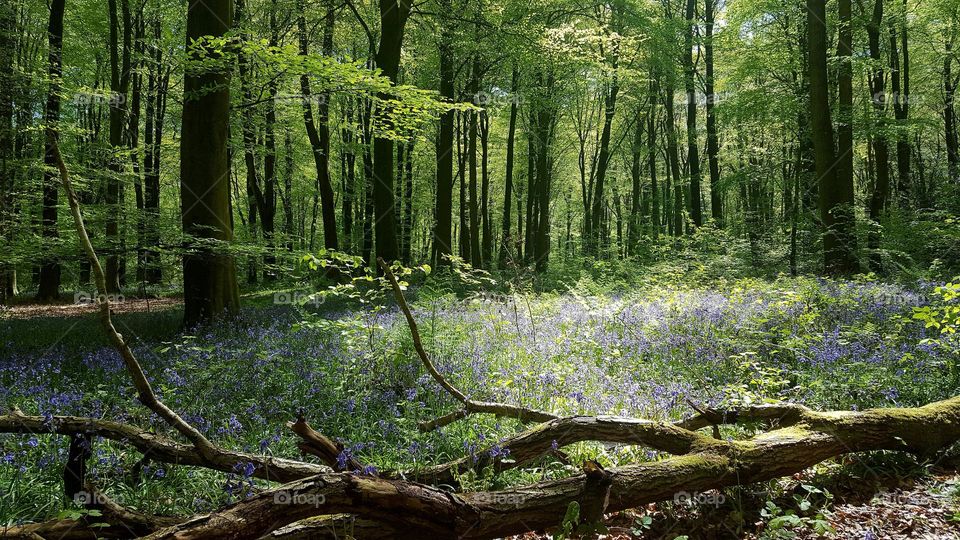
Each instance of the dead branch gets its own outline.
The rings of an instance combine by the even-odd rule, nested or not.
[[[131,425],[106,420],[83,417],[65,416],[42,417],[25,415],[17,409],[8,414],[0,416],[0,432],[6,433],[75,435],[84,434],[105,438],[129,445],[155,460],[167,463],[203,467],[224,472],[232,472],[238,464],[254,463],[254,477],[281,482],[287,482],[330,471],[327,467],[294,460],[223,450],[210,459],[203,456],[193,447]]]
[[[382,258],[378,258],[378,263],[391,285],[395,298],[405,317],[410,330],[415,350],[422,363],[434,379],[452,396],[463,405],[463,409],[428,422],[421,423],[419,427],[421,431],[427,431],[441,427],[475,413],[487,413],[529,422],[543,422],[559,418],[555,415],[515,405],[497,403],[474,401],[444,378],[442,374],[438,371],[424,349],[418,327],[409,307],[405,300],[402,290],[390,267]]]

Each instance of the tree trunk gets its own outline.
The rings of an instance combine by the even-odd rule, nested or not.
[[[398,247],[394,209],[394,190],[393,139],[377,135],[374,140],[374,175],[375,181],[373,190],[376,220],[376,256],[389,261],[399,260],[400,255]],[[381,26],[380,41],[376,55],[376,65],[381,71],[382,75],[389,78],[392,83],[396,84],[400,62],[400,56],[405,26],[412,7],[412,0],[378,0]],[[386,99],[389,97],[385,94],[381,98]]]
[[[436,177],[437,187],[435,213],[435,226],[433,238],[433,261],[435,265],[444,264],[444,258],[453,254],[452,226],[453,194],[454,111],[448,110],[440,115],[436,149]],[[439,54],[440,98],[449,103],[454,100],[454,82],[455,78],[452,37],[447,24],[442,24],[440,29]],[[451,0],[440,0],[445,12],[450,10]]]
[[[947,43],[943,63],[944,108],[943,109],[945,142],[947,154],[949,181],[955,183],[960,181],[960,149],[958,145],[957,125],[955,107],[955,97],[957,82],[952,73],[953,53],[954,38],[952,36]]]
[[[51,0],[48,30],[48,69],[49,87],[44,115],[45,123],[44,170],[43,181],[41,230],[44,241],[52,242],[59,237],[58,226],[58,180],[52,169],[57,166],[54,151],[59,139],[60,99],[62,68],[63,26],[65,0]],[[59,296],[61,281],[61,267],[55,256],[48,255],[41,261],[37,299],[43,302],[55,301]]]
[[[692,223],[697,227],[702,226],[701,177],[696,121],[697,111],[696,95],[694,82],[696,73],[696,68],[694,62],[694,50],[693,35],[696,23],[696,0],[686,0],[686,22],[687,26],[685,39],[684,62],[686,102],[687,106],[687,132],[688,154],[687,165],[689,169],[690,182],[689,203]]]
[[[514,154],[518,101],[517,96],[519,81],[519,69],[515,65],[512,72],[511,91],[511,103],[506,148],[505,181],[505,191],[503,205],[502,233],[499,257],[499,266],[504,269],[508,258],[517,259],[517,253],[510,257],[512,238],[510,233],[511,227],[511,209],[513,192],[514,160]]]
[[[723,203],[718,155],[719,147],[715,107],[717,100],[714,87],[714,13],[717,0],[705,0],[705,30],[706,34],[705,45],[705,75],[707,150],[710,179],[711,214],[715,224],[719,228],[724,228]]]
[[[481,189],[480,199],[481,203],[480,211],[482,236],[481,241],[481,259],[486,265],[491,266],[493,249],[492,230],[490,216],[490,203],[489,160],[489,142],[490,120],[486,110],[479,112],[480,167]]]
[[[338,250],[338,232],[336,227],[335,202],[329,168],[330,144],[329,117],[329,92],[323,93],[318,104],[319,126],[315,123],[311,101],[312,97],[309,74],[302,74],[300,80],[301,92],[303,96],[303,119],[312,150],[317,175],[316,191],[319,195],[324,233],[324,248]],[[328,4],[324,20],[323,39],[323,54],[328,56],[332,54],[334,25],[336,12],[333,6]],[[308,55],[308,39],[305,16],[304,0],[298,0],[300,13],[298,21],[300,55]]]
[[[122,151],[124,123],[127,112],[127,96],[130,78],[131,20],[128,0],[120,0],[123,34],[122,52],[117,49],[121,47],[119,40],[120,23],[117,12],[117,0],[108,0],[108,5],[110,24],[110,38],[111,90],[109,123],[110,161],[110,171],[107,178],[106,199],[106,238],[108,245],[108,255],[106,263],[107,288],[109,293],[118,293],[120,289],[120,272],[122,252],[122,242],[119,224],[123,209],[121,178],[124,171],[123,161],[118,156]]]
[[[878,272],[882,271],[882,260],[880,251],[881,241],[880,223],[889,198],[890,183],[889,178],[889,152],[886,137],[886,105],[885,82],[881,56],[880,43],[881,30],[883,22],[883,0],[875,0],[874,8],[871,20],[867,23],[867,28],[870,56],[874,63],[870,75],[870,83],[871,99],[878,131],[873,138],[873,149],[875,160],[875,181],[869,207],[869,217],[872,222],[868,236],[868,249],[870,253],[870,266],[873,271]]]
[[[14,214],[13,195],[16,183],[14,113],[16,76],[13,69],[13,59],[16,55],[17,43],[16,35],[17,25],[17,11],[14,2],[6,2],[0,8],[0,50],[5,51],[0,57],[0,236],[6,244],[12,240],[9,230],[14,223]],[[13,300],[15,281],[15,264],[0,264],[0,304],[6,304]]]
[[[183,232],[201,242],[191,242],[183,259],[184,291],[184,325],[190,327],[225,314],[235,314],[240,306],[234,259],[227,249],[233,238],[233,232],[229,180],[228,129],[230,98],[230,66],[221,65],[214,69],[187,68],[184,78],[184,94],[181,137],[181,207]],[[200,47],[208,58],[223,60],[208,44],[194,45],[194,41],[205,36],[221,37],[231,28],[233,11],[230,0],[191,0],[188,7],[187,30],[188,59],[196,59],[200,51],[193,51],[193,47]]]
[[[833,126],[829,109],[827,66],[827,38],[824,0],[807,0],[808,15],[807,19],[809,58],[808,62],[809,74],[811,135],[814,145],[817,178],[819,178],[820,213],[824,228],[823,243],[824,267],[826,272],[832,274],[842,274],[854,272],[858,266],[854,254],[852,222],[853,203],[852,198],[852,176],[842,177],[840,162],[834,152]],[[841,77],[841,101],[852,99],[849,73]],[[840,0],[842,24],[850,25],[850,0]],[[852,140],[846,140],[847,146],[841,145],[841,150],[850,153]],[[841,30],[846,36],[840,42],[849,44],[849,30]],[[850,101],[846,101],[847,105],[841,108],[841,114],[850,112],[849,107]],[[841,68],[841,72],[848,72],[850,67],[848,54],[846,66]],[[845,119],[849,128],[849,115]],[[840,48],[850,50],[848,45]]]

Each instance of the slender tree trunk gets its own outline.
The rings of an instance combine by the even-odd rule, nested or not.
[[[45,135],[44,158],[45,169],[43,179],[41,231],[44,241],[54,241],[58,236],[58,178],[53,171],[57,165],[54,148],[59,138],[59,126],[61,102],[60,98],[62,69],[63,26],[65,0],[51,0],[48,30],[48,69],[49,87],[45,109]],[[55,256],[47,255],[40,264],[38,298],[42,302],[55,301],[59,296],[61,281],[61,267]]]
[[[909,113],[909,65],[906,18],[904,13],[904,22],[901,27],[900,46],[903,58],[902,65],[898,51],[897,31],[895,23],[891,22],[889,31],[890,65],[890,75],[893,105],[896,122],[896,151],[898,178],[897,191],[901,202],[906,206],[910,206],[911,192],[910,164],[911,158],[911,148],[907,134],[907,125]]]
[[[871,100],[879,132],[873,136],[873,149],[875,160],[875,182],[869,206],[869,217],[872,222],[868,238],[871,269],[876,272],[882,271],[882,261],[880,252],[881,240],[880,223],[888,202],[890,189],[889,172],[889,153],[886,135],[886,105],[885,82],[880,46],[880,40],[883,21],[883,0],[875,0],[872,17],[867,26],[870,56],[874,63],[870,75]]]
[[[123,35],[122,51],[117,50],[122,46],[119,42],[120,22],[117,11],[117,0],[108,0],[110,32],[111,95],[110,102],[109,139],[111,151],[110,162],[110,171],[107,178],[106,199],[106,239],[108,243],[108,255],[106,265],[107,291],[116,294],[120,289],[120,259],[123,255],[120,228],[120,217],[123,212],[121,177],[124,171],[123,162],[119,156],[122,151],[124,123],[127,112],[127,98],[130,76],[131,20],[128,0],[120,0]]]
[[[361,106],[363,142],[363,153],[362,157],[364,176],[364,194],[363,225],[362,254],[368,264],[373,264],[374,248],[374,218],[375,214],[374,195],[374,166],[372,150],[373,136],[371,123],[372,107],[370,100],[366,100]]]
[[[943,111],[944,123],[944,134],[947,153],[948,171],[950,182],[960,182],[960,149],[958,145],[957,125],[955,107],[955,97],[957,82],[952,73],[953,53],[953,37],[947,43],[943,63],[944,107]]]
[[[402,199],[404,212],[401,230],[402,232],[402,260],[404,264],[411,264],[412,243],[413,239],[412,233],[413,221],[413,171],[414,149],[415,139],[411,139],[407,144],[406,157],[404,165],[405,184]]]
[[[284,145],[285,153],[284,184],[284,196],[282,201],[282,205],[284,216],[284,226],[283,231],[286,238],[286,251],[293,251],[294,221],[294,215],[292,203],[293,191],[293,181],[295,166],[295,160],[293,152],[291,132],[288,129],[285,133]]]
[[[687,165],[689,169],[690,182],[689,201],[692,222],[697,227],[702,226],[701,177],[700,169],[699,150],[697,139],[697,105],[694,81],[696,74],[696,68],[694,62],[694,47],[693,36],[696,23],[696,0],[686,0],[686,19],[687,27],[686,32],[684,57],[685,87],[687,107],[687,132],[688,154]]]
[[[316,191],[319,195],[324,233],[324,248],[338,250],[338,232],[336,226],[336,215],[335,201],[329,169],[330,143],[329,118],[329,93],[323,93],[318,105],[319,125],[314,122],[309,74],[302,74],[300,82],[303,97],[303,114],[304,122],[312,150],[317,174]],[[334,25],[336,12],[333,5],[328,4],[324,21],[323,40],[323,53],[328,56],[332,54]],[[300,54],[306,56],[308,52],[308,39],[303,4],[304,0],[298,0],[300,4],[300,15],[298,19]]]
[[[205,65],[202,69],[188,67],[185,73],[181,139],[181,206],[183,230],[187,236],[206,241],[189,245],[183,260],[184,290],[184,324],[189,327],[224,314],[235,314],[240,304],[234,259],[226,249],[233,238],[229,177],[228,130],[230,99],[230,67],[222,65],[213,70]],[[230,0],[190,0],[187,17],[187,39],[188,59],[194,59],[202,52],[193,50],[194,41],[205,36],[221,37],[231,28],[233,11]],[[201,44],[205,58],[219,59],[219,55],[207,44]]]
[[[14,222],[13,194],[16,186],[14,112],[16,77],[13,67],[13,62],[17,49],[17,10],[14,2],[7,2],[0,6],[0,51],[5,51],[0,57],[0,237],[5,245],[12,241],[10,229]],[[13,300],[16,279],[14,264],[0,264],[0,304],[5,304]]]
[[[468,187],[469,200],[468,205],[470,234],[469,239],[469,261],[476,268],[482,268],[483,262],[481,258],[480,241],[481,237],[478,195],[477,147],[478,129],[478,113],[471,110],[468,114],[468,132],[467,149],[469,180]]]
[[[399,259],[393,196],[394,188],[393,139],[377,135],[374,140],[374,200],[376,219],[376,256],[387,261],[394,261]],[[378,0],[381,24],[380,33],[380,41],[376,56],[376,65],[392,83],[396,83],[399,69],[401,49],[405,25],[412,9],[412,0]],[[385,99],[389,96],[381,95]]]
[[[161,141],[162,136],[164,87],[163,76],[161,38],[161,22],[159,13],[151,24],[153,42],[150,48],[150,66],[148,72],[148,82],[146,102],[144,138],[144,244],[145,248],[143,256],[145,282],[149,284],[159,284],[162,280],[162,268],[159,253],[156,249],[160,242],[160,173],[159,168]]]
[[[513,192],[514,160],[514,152],[518,103],[517,96],[519,81],[519,69],[515,65],[512,72],[511,91],[512,95],[506,147],[505,190],[503,205],[502,236],[499,257],[499,267],[504,268],[508,259],[512,240],[510,232],[511,228],[511,209]],[[517,259],[517,253],[512,258]]]
[[[661,209],[659,188],[657,178],[657,165],[656,161],[657,149],[656,117],[657,113],[656,96],[657,98],[657,90],[654,83],[651,83],[651,88],[650,111],[647,118],[647,140],[648,162],[651,185],[651,200],[652,204],[651,221],[652,235],[655,240],[659,238],[661,226],[660,215]]]
[[[489,132],[490,128],[489,117],[486,111],[481,111],[479,117],[480,163],[481,193],[480,197],[481,205],[480,211],[482,236],[481,243],[481,258],[485,265],[491,266],[493,249],[492,230],[490,216],[490,203],[489,160]]]
[[[353,147],[355,140],[353,124],[354,124],[353,114],[354,110],[352,98],[348,97],[344,108],[345,124],[341,131],[341,153],[342,169],[341,180],[343,185],[342,208],[341,218],[343,229],[343,240],[341,244],[342,248],[345,252],[351,252],[353,244],[353,224],[354,202],[356,198],[356,182],[355,173],[356,155]]]
[[[717,101],[714,85],[714,13],[717,0],[705,0],[705,26],[706,38],[704,47],[705,51],[705,75],[707,150],[710,179],[710,190],[711,212],[715,225],[720,228],[724,226],[723,203],[718,155],[719,147],[715,106]]]
[[[453,254],[452,226],[453,194],[454,111],[450,110],[442,113],[439,120],[439,128],[436,146],[436,176],[437,188],[435,212],[435,225],[433,237],[433,260],[435,265],[444,264],[444,258]],[[442,24],[440,29],[439,54],[440,97],[449,103],[454,100],[454,82],[455,76],[453,52],[453,39],[447,24]],[[439,0],[445,11],[450,11],[451,0]]]
[[[672,232],[676,237],[683,234],[684,215],[683,192],[678,145],[675,123],[674,104],[674,88],[671,81],[666,88],[665,97],[667,149],[667,153],[674,190],[672,217]]]

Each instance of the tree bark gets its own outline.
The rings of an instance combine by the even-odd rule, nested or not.
[[[694,43],[693,36],[696,25],[696,0],[686,0],[686,25],[685,48],[683,57],[685,77],[685,86],[687,110],[687,133],[688,153],[687,166],[689,170],[690,183],[689,200],[691,219],[696,228],[703,225],[701,193],[701,180],[699,150],[697,138],[697,104],[695,87],[694,83],[696,72],[694,60]]]
[[[433,261],[435,265],[443,264],[446,257],[453,254],[452,219],[453,201],[454,110],[447,110],[440,115],[436,149],[436,176],[437,188],[435,214],[435,225],[433,239]],[[454,82],[455,78],[452,37],[447,24],[441,24],[439,42],[439,83],[440,98],[451,104],[454,97]],[[444,12],[451,10],[451,0],[440,0]]]
[[[394,164],[393,139],[381,136],[374,136],[374,183],[373,190],[376,219],[376,255],[390,261],[398,260],[400,256],[398,247],[394,203]],[[380,40],[376,56],[376,65],[381,71],[382,75],[390,79],[392,83],[396,84],[400,62],[400,56],[405,26],[412,8],[412,0],[378,0],[381,25]],[[387,95],[381,95],[385,100]]]
[[[872,222],[868,237],[871,270],[879,273],[882,269],[880,221],[888,203],[890,189],[889,150],[886,135],[886,107],[885,78],[881,60],[880,40],[883,21],[883,0],[876,0],[871,18],[867,25],[870,56],[874,63],[870,75],[871,100],[878,132],[873,136],[873,147],[875,166],[875,181],[869,207],[869,217]]]
[[[56,166],[54,149],[59,139],[59,127],[61,103],[60,95],[61,89],[64,8],[65,0],[52,0],[50,4],[50,16],[47,30],[48,36],[48,69],[49,87],[44,115],[45,129],[44,164],[46,168],[43,177],[41,231],[44,241],[53,241],[59,237],[58,226],[58,180],[52,169]],[[59,296],[61,281],[61,266],[54,256],[47,255],[41,262],[37,298],[43,302],[55,301]]]
[[[506,147],[505,180],[505,191],[503,205],[503,216],[501,228],[501,243],[499,255],[499,267],[505,268],[508,259],[517,260],[518,254],[510,254],[513,241],[510,233],[511,227],[511,209],[513,193],[514,171],[514,153],[516,134],[516,125],[518,110],[518,102],[517,95],[519,83],[519,68],[514,66],[511,79],[511,102]]]
[[[723,200],[721,186],[719,162],[719,146],[715,106],[717,102],[714,84],[714,25],[716,2],[719,0],[705,0],[705,27],[706,37],[704,46],[705,52],[705,75],[707,150],[710,181],[711,214],[715,224],[719,228],[724,228]]]
[[[225,314],[235,314],[240,305],[234,258],[226,249],[233,238],[233,230],[229,183],[228,128],[230,100],[230,66],[219,66],[215,69],[200,69],[188,66],[184,78],[184,99],[181,135],[181,209],[183,232],[192,239],[183,259],[184,289],[184,325],[190,327]],[[210,59],[219,57],[206,43],[196,41],[206,36],[221,37],[227,33],[232,24],[233,11],[230,0],[190,0],[187,17],[187,36],[188,60],[196,60],[198,52],[193,47],[203,48]]]
[[[823,251],[825,272],[829,274],[846,274],[855,272],[859,266],[856,259],[853,208],[852,146],[852,79],[850,61],[852,32],[850,28],[850,0],[839,0],[840,17],[841,21],[839,54],[841,61],[839,80],[839,156],[834,153],[833,125],[829,108],[827,66],[827,37],[824,0],[807,0],[807,16],[809,58],[808,63],[809,75],[811,134],[814,144],[817,177],[819,178],[820,214],[823,225]]]
[[[117,0],[108,0],[108,5],[110,24],[110,43],[111,87],[109,126],[109,140],[111,149],[110,170],[107,177],[106,198],[106,239],[109,245],[106,267],[108,293],[118,293],[120,289],[121,261],[123,246],[120,229],[120,217],[123,213],[122,186],[123,162],[119,156],[122,151],[124,125],[127,113],[127,102],[130,78],[131,32],[131,18],[128,0],[120,0],[120,8],[122,21],[118,20]],[[119,33],[122,22],[123,42],[119,43]]]
[[[319,194],[324,235],[324,248],[338,250],[338,233],[336,225],[336,208],[329,168],[330,144],[329,117],[329,92],[321,93],[318,106],[319,124],[315,123],[311,101],[312,97],[309,75],[304,73],[300,79],[301,91],[303,98],[303,119],[312,150],[317,175],[316,190]],[[324,19],[322,53],[328,56],[332,54],[335,17],[336,9],[328,3]],[[308,52],[308,38],[303,0],[299,0],[299,14],[298,21],[300,54],[306,56]]]

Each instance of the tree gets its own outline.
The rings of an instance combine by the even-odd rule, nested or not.
[[[184,77],[184,102],[182,115],[180,184],[182,228],[189,241],[183,258],[184,292],[184,325],[190,327],[223,315],[236,313],[240,303],[234,258],[227,249],[233,238],[233,225],[229,185],[228,132],[231,68],[226,64],[215,40],[225,35],[232,25],[232,0],[190,0],[187,16],[187,37],[188,63]],[[215,68],[197,65],[202,57],[218,59],[220,63]]]
[[[694,82],[696,75],[696,66],[694,62],[694,35],[696,24],[696,0],[686,0],[686,22],[685,47],[683,56],[684,66],[684,82],[686,94],[687,116],[687,134],[688,152],[687,165],[689,169],[690,184],[689,201],[691,216],[694,225],[698,227],[703,224],[701,194],[701,182],[699,148],[697,137],[697,106],[696,91]]]
[[[373,196],[376,220],[375,225],[376,256],[393,262],[400,259],[396,230],[394,191],[394,140],[385,135],[379,134],[374,138]],[[380,40],[375,59],[376,66],[392,83],[396,83],[400,64],[400,56],[405,26],[412,8],[412,0],[378,0],[381,26]],[[381,94],[380,99],[387,99],[387,95]],[[382,117],[387,113],[379,110]]]
[[[312,95],[309,74],[303,73],[300,82],[303,99],[303,119],[311,146],[317,175],[316,193],[319,193],[324,232],[324,248],[338,250],[335,201],[329,167],[330,148],[329,109],[330,93],[324,93],[318,106],[319,112],[319,127],[314,121],[311,101]],[[324,19],[322,50],[325,55],[330,56],[333,52],[333,36],[336,11],[332,5],[328,5]],[[308,38],[303,0],[298,0],[298,23],[300,54],[306,56],[308,52]]]
[[[716,226],[722,228],[724,224],[723,203],[720,184],[719,147],[715,107],[717,100],[715,92],[714,57],[714,32],[716,0],[705,0],[705,41],[704,46],[705,68],[705,101],[706,115],[707,149],[710,183],[711,214]]]
[[[858,266],[854,253],[852,173],[849,177],[842,177],[840,163],[845,160],[834,153],[833,125],[829,106],[827,68],[827,38],[825,0],[807,0],[807,19],[809,58],[808,63],[809,77],[811,136],[813,140],[815,152],[816,172],[819,179],[820,214],[824,229],[823,240],[824,269],[827,273],[836,274],[852,273]],[[849,0],[840,0],[841,24],[847,24],[847,30],[841,30],[841,49],[849,52],[849,39],[850,5]],[[845,95],[844,84],[849,83],[841,78],[841,102],[853,95]],[[846,148],[841,144],[841,151],[852,152],[851,148]],[[840,68],[842,72],[848,71],[848,66]]]
[[[45,240],[52,241],[58,238],[58,181],[54,168],[56,164],[54,149],[58,142],[61,101],[60,96],[61,89],[64,16],[65,0],[52,0],[50,4],[50,12],[48,28],[48,71],[49,85],[44,116],[45,125],[44,166],[42,197],[42,235]],[[56,300],[59,296],[61,281],[61,267],[56,258],[48,255],[41,263],[40,268],[38,290],[38,300],[46,302]]]

